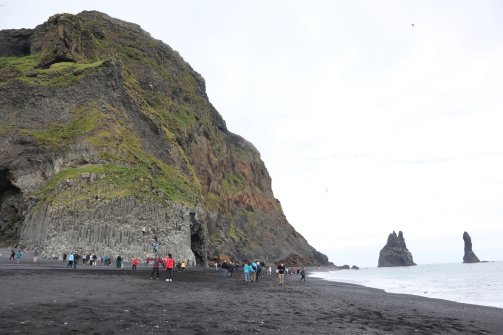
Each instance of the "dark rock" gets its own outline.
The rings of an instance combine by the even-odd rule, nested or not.
[[[353,270],[359,270],[359,267],[355,265],[354,265],[350,268]]]
[[[463,263],[476,263],[480,262],[479,258],[476,256],[472,249],[472,243],[471,238],[467,232],[463,232],[464,248],[464,252]]]
[[[53,257],[72,250],[104,255],[145,256],[152,253],[151,240],[157,240],[159,251],[203,263],[222,254],[234,259],[286,260],[305,265],[328,264],[328,258],[313,248],[288,222],[271,188],[271,179],[257,149],[240,136],[229,132],[222,117],[207,99],[204,80],[178,53],[162,42],[154,39],[137,25],[114,19],[102,13],[91,11],[75,15],[59,13],[34,29],[0,31],[0,56],[15,56],[21,59],[3,59],[0,71],[0,210],[0,245],[20,244],[24,248],[41,250],[42,256]],[[144,226],[149,234],[141,234]]]
[[[387,243],[380,252],[378,263],[378,267],[410,266],[416,265],[413,261],[412,255],[407,248],[404,240],[402,231],[399,231],[398,237],[394,231],[388,237]]]
[[[30,54],[30,39],[33,33],[33,29],[17,29],[15,30],[5,30],[1,31],[0,36],[0,57],[16,57],[25,56]]]

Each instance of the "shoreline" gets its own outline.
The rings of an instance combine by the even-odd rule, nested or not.
[[[308,276],[306,283],[299,282],[300,275],[286,276],[286,286],[278,286],[275,275],[269,276],[264,275],[255,283],[245,283],[240,276],[224,279],[221,272],[210,268],[194,267],[182,272],[175,272],[173,282],[165,282],[165,271],[161,271],[161,279],[150,280],[150,267],[142,266],[138,271],[102,266],[92,267],[88,266],[73,270],[65,269],[62,264],[26,264],[16,265],[3,263],[0,269],[0,312],[0,333],[43,334],[189,334],[284,334],[293,332],[305,334],[498,334],[503,328],[503,311],[498,308],[466,304],[405,294],[386,293],[382,290],[358,285],[330,281]]]
[[[501,297],[497,292],[487,291],[471,288],[467,290],[453,286],[457,281],[452,282],[450,273],[444,273],[438,276],[436,267],[454,266],[459,268],[458,269],[452,268],[454,276],[459,273],[460,266],[465,268],[466,264],[454,263],[440,263],[436,264],[425,264],[412,268],[414,270],[424,266],[430,268],[428,271],[436,270],[430,274],[426,273],[424,277],[419,273],[420,277],[419,281],[409,278],[415,278],[415,273],[411,273],[404,277],[399,273],[392,272],[391,274],[381,273],[377,267],[369,268],[364,268],[357,272],[346,270],[339,275],[334,274],[342,270],[314,270],[309,273],[317,278],[331,282],[338,282],[362,286],[370,288],[379,289],[388,294],[403,294],[431,299],[437,299],[464,304],[496,308],[503,310],[503,302],[497,298]],[[492,263],[499,263],[494,274],[500,277],[503,262],[499,261],[493,261]],[[423,285],[425,281],[431,281],[432,283],[436,280],[442,284]],[[386,268],[382,271],[394,270],[396,269],[405,271],[409,268]],[[482,281],[481,285],[487,285],[498,286],[493,282],[486,283]],[[480,278],[476,276],[470,279],[478,283]],[[369,269],[369,274],[359,276],[360,272],[364,272]],[[484,268],[480,268],[479,273],[486,273]],[[329,275],[324,275],[330,272],[334,273],[333,278]],[[431,274],[435,274],[434,278],[430,278]]]

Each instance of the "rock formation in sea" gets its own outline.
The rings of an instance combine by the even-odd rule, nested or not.
[[[387,243],[382,249],[379,254],[378,267],[410,266],[416,265],[413,260],[412,255],[406,246],[402,231],[399,231],[398,237],[394,230],[388,237]]]
[[[304,264],[327,264],[328,258],[314,249],[288,222],[271,188],[271,179],[257,149],[243,138],[229,131],[223,118],[211,104],[206,94],[204,79],[169,46],[153,38],[137,25],[112,18],[102,13],[87,10],[77,15],[59,14],[33,29],[0,30],[0,244],[6,246],[18,245],[51,258],[72,250],[112,256],[141,257],[153,254],[155,245],[161,254],[172,253],[176,258],[196,260],[200,263],[219,258],[277,260],[297,254]]]
[[[479,258],[476,256],[472,249],[472,243],[471,238],[467,232],[463,232],[464,248],[464,252],[463,263],[476,263],[480,262]]]

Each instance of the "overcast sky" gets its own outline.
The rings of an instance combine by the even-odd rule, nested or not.
[[[471,235],[475,253],[483,260],[503,260],[503,1],[493,1],[266,1],[82,1],[0,0],[0,28],[33,28],[55,13],[78,13],[83,10],[98,10],[120,19],[135,23],[176,50],[205,78],[209,99],[225,119],[229,130],[246,138],[258,148],[272,178],[274,194],[281,202],[288,220],[313,246],[339,265],[376,266],[379,253],[390,232],[402,230],[408,247],[417,263],[461,262],[463,257],[463,231]]]

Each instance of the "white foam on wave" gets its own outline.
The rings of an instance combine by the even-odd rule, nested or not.
[[[374,288],[383,289],[389,293],[402,293],[442,299],[465,303],[503,308],[503,262],[488,262],[486,263],[464,264],[441,264],[421,265],[410,267],[373,268],[363,268],[359,270],[343,270],[311,273],[311,276],[327,280],[361,285]]]

